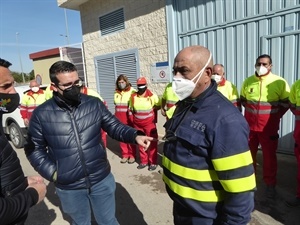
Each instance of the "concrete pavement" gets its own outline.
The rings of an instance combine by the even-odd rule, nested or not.
[[[155,171],[150,172],[146,169],[136,170],[137,163],[131,164],[121,164],[120,162],[118,142],[112,140],[108,137],[108,148],[107,153],[117,185],[116,192],[116,215],[120,225],[169,225],[173,224],[172,215],[172,202],[166,193],[159,171],[160,167]],[[264,186],[262,180],[261,154],[260,151],[258,155],[257,178],[258,189],[255,195],[255,201],[256,205],[255,210],[252,215],[252,219],[249,225],[296,225],[300,224],[300,208],[288,208],[284,203],[286,199],[293,197],[296,191],[296,161],[294,156],[278,154],[278,183],[277,190],[278,194],[276,199],[266,199],[264,195]],[[31,209],[27,220],[26,225],[65,225],[70,224],[70,219],[61,212],[59,200],[55,193],[55,189],[52,183],[48,183],[47,194],[44,201]],[[16,149],[26,175],[35,175],[36,173],[32,168],[25,157],[23,149]],[[159,144],[159,150],[161,153],[163,144]]]

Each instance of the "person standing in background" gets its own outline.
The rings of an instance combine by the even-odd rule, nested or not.
[[[52,98],[53,92],[53,86],[50,84],[49,84],[46,89],[45,92],[45,97],[47,101],[49,99]]]
[[[9,143],[3,130],[2,125],[0,128],[0,225],[23,225],[27,217],[30,208],[43,200],[47,190],[43,178],[39,176],[33,176],[25,177],[17,155],[13,148]],[[2,122],[3,114],[12,112],[19,106],[20,98],[14,87],[14,79],[9,69],[8,69],[12,64],[5,60],[0,58],[0,117]]]
[[[130,126],[133,127],[133,125],[131,121],[130,121],[128,109],[129,105],[129,101],[132,94],[137,91],[131,86],[131,85],[126,75],[122,74],[121,73],[116,80],[114,97],[115,111],[115,115],[122,123]],[[127,163],[131,164],[135,162],[136,154],[136,146],[131,144],[127,143],[120,142],[120,146],[122,158],[120,162],[120,163],[124,163],[129,162]]]
[[[170,119],[172,116],[175,110],[176,106],[176,102],[179,100],[177,96],[174,92],[172,86],[172,82],[166,86],[163,94],[161,100],[161,114],[167,118],[168,119]]]
[[[240,103],[238,91],[235,85],[230,82],[231,81],[226,80],[225,75],[224,66],[221,64],[215,64],[213,67],[213,72],[212,79],[216,81],[217,85],[218,83],[217,90],[219,91],[230,101],[241,111],[241,105]]]
[[[30,89],[30,90],[23,95],[21,102],[20,109],[20,113],[26,127],[28,127],[31,116],[34,109],[39,105],[45,102],[46,100],[45,92],[41,89],[40,90],[40,85],[35,81],[37,80],[31,80],[29,85]]]
[[[264,54],[259,56],[256,60],[255,67],[256,70],[254,74],[246,79],[245,80],[242,85],[240,97],[241,103],[245,110],[244,116],[248,123],[250,128],[249,141],[249,145],[253,159],[254,164],[254,168],[256,168],[256,157],[259,143],[261,146],[263,157],[263,179],[266,186],[266,198],[272,198],[276,197],[276,189],[275,189],[277,181],[276,177],[277,173],[277,158],[276,153],[278,145],[279,134],[278,133],[280,121],[282,117],[289,108],[289,95],[290,89],[288,84],[285,79],[271,72],[272,66],[272,58],[268,55]]]
[[[130,119],[136,129],[142,131],[147,135],[157,140],[158,136],[156,125],[157,121],[157,110],[160,109],[161,102],[157,95],[151,92],[147,87],[147,82],[145,77],[140,77],[137,81],[137,85],[138,91],[132,94],[130,99],[129,106],[129,113]],[[136,169],[142,169],[148,166],[148,170],[151,171],[155,170],[157,167],[157,161],[158,145],[157,141],[152,141],[147,151],[140,147],[139,148],[140,159],[140,163]]]
[[[290,207],[295,207],[300,206],[300,80],[298,80],[292,85],[289,97],[290,106],[290,110],[291,110],[295,117],[295,126],[293,134],[294,139],[295,143],[294,148],[294,152],[297,162],[297,184],[296,197],[293,199],[286,201],[286,204]]]
[[[81,93],[91,96],[97,97],[98,98],[103,102],[106,107],[108,107],[107,102],[98,94],[99,93],[85,86],[85,84],[83,84],[81,88]],[[105,148],[107,147],[107,134],[102,128],[101,131],[101,135],[103,143]]]

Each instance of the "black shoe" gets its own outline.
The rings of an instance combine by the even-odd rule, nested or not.
[[[300,206],[300,198],[297,197],[292,200],[286,201],[286,205],[289,207],[296,207]]]
[[[139,164],[137,167],[137,169],[142,169],[146,167],[148,165],[146,164]]]
[[[277,193],[275,187],[276,186],[268,185],[266,188],[265,194],[267,198],[274,199],[276,197]]]
[[[157,167],[158,166],[153,164],[149,166],[148,169],[150,171],[154,171]]]

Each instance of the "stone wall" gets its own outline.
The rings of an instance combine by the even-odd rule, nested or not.
[[[86,66],[86,71],[90,87],[96,88],[96,84],[94,58],[97,56],[118,52],[134,48],[138,48],[139,53],[140,73],[141,76],[145,76],[149,82],[149,88],[154,92],[161,95],[166,84],[164,83],[157,84],[151,83],[150,76],[150,65],[157,62],[168,61],[167,54],[168,56],[165,6],[165,1],[159,0],[114,0],[108,1],[91,0],[80,6],[83,35],[83,42],[85,54]],[[99,22],[99,17],[116,10],[124,7],[125,23],[125,30],[103,36],[101,36]]]

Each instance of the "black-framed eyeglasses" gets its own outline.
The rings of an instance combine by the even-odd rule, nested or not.
[[[73,86],[82,87],[83,83],[81,79],[79,79],[74,82],[73,83],[61,84],[58,83],[57,86],[59,89],[63,91],[72,87]],[[59,86],[63,87],[63,89],[59,88]]]

